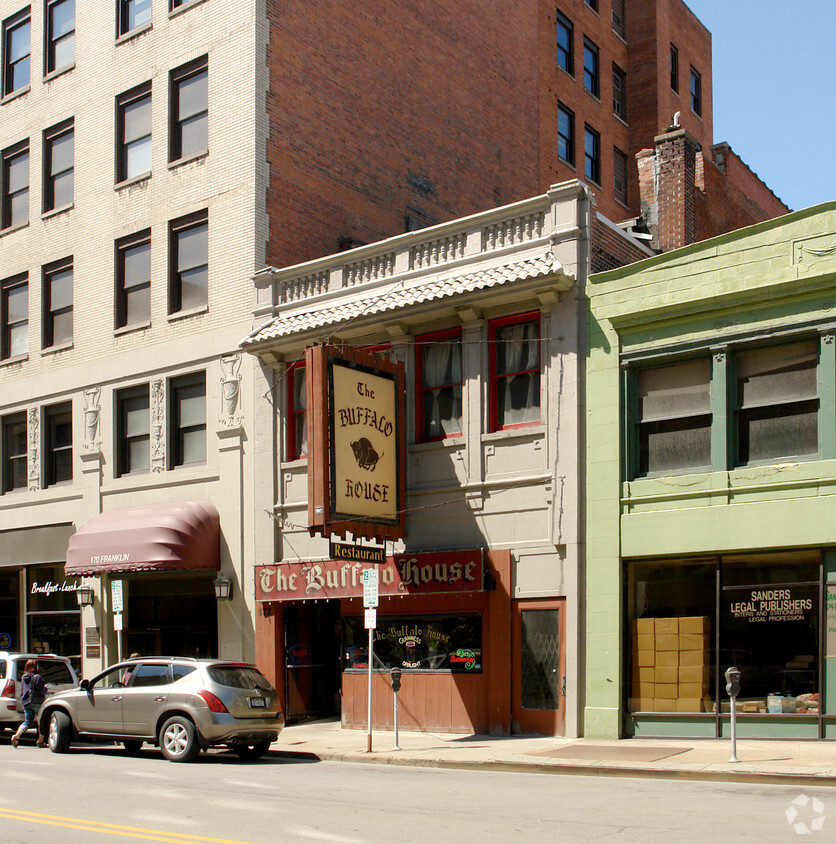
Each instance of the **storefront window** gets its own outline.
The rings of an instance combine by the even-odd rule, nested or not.
[[[630,648],[628,709],[632,712],[717,712],[716,693],[720,686],[720,712],[729,712],[730,702],[722,687],[724,670],[732,665],[741,670],[741,692],[737,699],[738,712],[758,714],[781,713],[819,714],[820,570],[818,552],[781,552],[696,560],[628,564],[628,607]],[[719,634],[719,650],[714,648]]]
[[[696,713],[713,710],[715,701],[715,636],[716,562],[703,560],[687,560],[663,564],[658,563],[636,564],[629,567],[629,611],[631,653],[629,711]]]
[[[63,563],[54,565],[30,567],[27,571],[27,618],[28,650],[37,653],[53,653],[69,657],[77,670],[80,666],[81,654],[80,617],[76,593],[79,583],[77,579],[65,577]]]
[[[19,631],[19,574],[17,570],[0,572],[0,650],[20,650]]]
[[[732,664],[741,670],[741,691],[739,698],[744,712],[818,712],[819,618],[819,567],[816,553],[813,559],[794,558],[782,554],[745,558],[724,558],[722,568],[722,589],[720,606],[722,623],[721,671]]]
[[[394,616],[379,617],[374,634],[374,669],[386,670],[396,667],[410,671],[446,671],[456,673],[479,673],[482,669],[482,616],[478,613],[460,615]],[[345,617],[343,621],[343,670],[368,670],[368,634],[361,617]]]

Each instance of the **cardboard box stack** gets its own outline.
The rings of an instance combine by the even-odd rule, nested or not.
[[[709,621],[707,617],[673,617],[669,618],[643,618],[633,621],[633,682],[631,706],[632,711],[677,712],[701,712],[703,707],[703,699],[709,695]]]

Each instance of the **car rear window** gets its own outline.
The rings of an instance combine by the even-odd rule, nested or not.
[[[227,687],[246,689],[252,689],[256,687],[269,690],[271,688],[268,680],[256,669],[244,666],[212,666],[207,669],[209,676],[214,682]]]
[[[6,679],[7,665],[6,660],[0,660],[0,679]]]
[[[74,679],[71,672],[66,663],[57,660],[39,659],[38,664],[39,672],[46,684],[74,684]],[[25,672],[25,666],[26,660],[18,660],[17,665],[17,678],[19,681]]]

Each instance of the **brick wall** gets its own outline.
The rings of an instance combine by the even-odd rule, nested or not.
[[[335,252],[340,238],[370,242],[403,232],[410,208],[423,219],[437,223],[537,194],[536,170],[538,127],[536,91],[538,38],[536,6],[503,0],[481,5],[475,18],[473,6],[432,0],[391,5],[383,0],[369,0],[361,16],[351,4],[289,4],[268,0],[271,37],[266,56],[271,81],[266,99],[271,124],[267,152],[270,169],[268,261],[279,266]]]
[[[604,222],[596,215],[591,226],[590,261],[590,273],[595,273],[619,267],[648,257],[646,253],[641,250],[628,238],[614,227]]]

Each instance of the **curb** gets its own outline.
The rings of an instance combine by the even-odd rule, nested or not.
[[[836,776],[825,775],[739,771],[718,771],[638,767],[629,768],[606,765],[591,766],[567,764],[549,764],[503,760],[470,761],[420,757],[396,757],[392,755],[347,753],[336,751],[309,751],[271,750],[267,755],[275,758],[302,761],[327,761],[368,764],[383,764],[407,767],[420,767],[440,769],[541,774],[558,774],[574,776],[599,776],[654,779],[665,779],[774,785],[786,785],[836,787]]]

